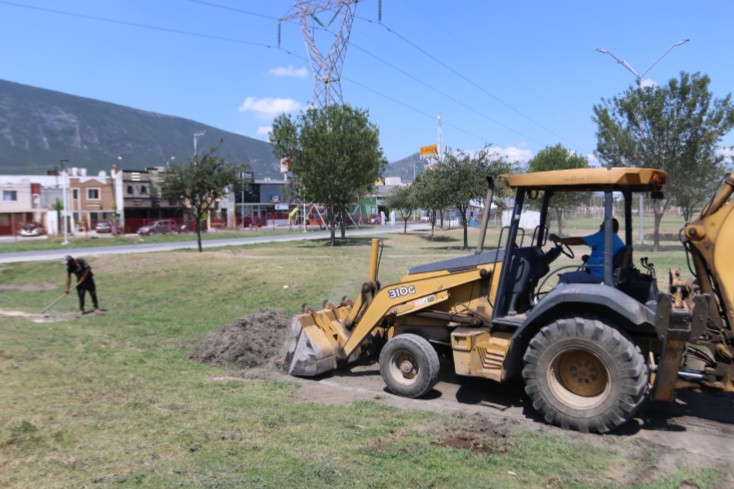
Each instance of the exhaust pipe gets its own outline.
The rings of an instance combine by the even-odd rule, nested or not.
[[[484,246],[489,217],[491,212],[491,207],[495,186],[493,176],[487,176],[488,189],[485,200],[485,210],[482,221],[477,245],[476,254],[482,253]]]

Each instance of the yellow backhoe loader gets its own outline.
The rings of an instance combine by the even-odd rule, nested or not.
[[[390,392],[416,398],[429,392],[438,380],[440,354],[451,360],[456,374],[504,381],[521,374],[533,406],[550,423],[582,431],[607,432],[630,420],[645,400],[672,400],[677,388],[694,387],[734,391],[734,252],[734,203],[730,200],[734,187],[734,174],[730,174],[697,219],[685,225],[680,237],[696,279],[685,281],[671,272],[671,290],[659,292],[654,267],[642,256],[639,270],[633,262],[632,208],[634,193],[643,192],[660,199],[668,175],[663,171],[636,168],[590,168],[507,176],[507,184],[516,192],[511,222],[500,234],[500,248],[484,250],[488,212],[483,221],[475,254],[414,267],[396,284],[382,286],[377,278],[379,242],[373,241],[369,276],[355,300],[294,317],[285,369],[294,376],[318,376],[379,352],[380,373]],[[598,283],[566,283],[552,286],[562,269],[551,270],[551,263],[562,253],[574,258],[572,249],[563,245],[547,246],[549,206],[554,195],[567,192],[602,193],[604,201],[604,260]],[[526,201],[534,201],[534,208],[540,208],[540,223],[527,241],[519,221]],[[613,210],[623,200],[625,246],[613,255]],[[488,177],[487,209],[492,201],[493,183]]]

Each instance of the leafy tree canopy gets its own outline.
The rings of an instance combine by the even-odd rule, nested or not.
[[[404,233],[407,233],[407,223],[414,210],[420,206],[417,197],[416,188],[413,183],[409,186],[397,186],[392,188],[385,200],[385,204],[388,208],[399,211],[404,221]]]
[[[569,150],[560,144],[551,147],[549,146],[538,152],[533,159],[528,162],[528,172],[538,172],[580,168],[588,168],[589,164],[586,157],[573,153]],[[556,215],[558,234],[562,234],[563,216],[564,211],[578,206],[587,201],[589,197],[587,193],[571,192],[555,193],[550,202],[550,206],[556,211]]]
[[[223,141],[218,145],[210,148],[203,156],[196,155],[187,163],[170,165],[162,177],[161,191],[164,197],[172,201],[177,201],[182,205],[187,204],[192,209],[197,226],[198,251],[202,253],[201,236],[201,230],[205,217],[209,212],[215,202],[223,197],[227,192],[229,186],[238,183],[238,169],[227,162],[225,158],[216,154]]]
[[[502,157],[498,156],[489,145],[474,153],[459,150],[455,153],[447,151],[442,161],[438,162],[432,171],[438,172],[438,178],[443,180],[449,201],[459,212],[464,230],[464,247],[468,249],[468,226],[467,213],[472,201],[483,201],[487,191],[487,176],[495,176],[495,201],[501,206],[503,197],[509,193],[502,177],[512,173],[516,170],[516,164],[508,162]]]
[[[717,146],[734,125],[734,109],[730,94],[722,99],[715,99],[709,89],[709,76],[681,72],[680,79],[672,79],[664,86],[629,89],[621,96],[595,104],[593,120],[597,123],[597,158],[612,166],[650,167],[667,171],[669,175],[669,183],[666,192],[668,198],[655,206],[655,223],[654,246],[659,247],[659,224],[666,207],[670,201],[681,206],[688,221],[693,209],[701,205],[711,193],[724,172],[723,164],[724,158]]]
[[[362,194],[372,190],[376,180],[387,164],[379,144],[379,129],[368,120],[368,112],[344,104],[309,109],[294,118],[284,113],[275,119],[270,138],[276,156],[291,158],[293,172],[301,194],[309,201],[321,203],[327,206],[331,232],[331,240],[334,245],[336,214],[355,201]]]

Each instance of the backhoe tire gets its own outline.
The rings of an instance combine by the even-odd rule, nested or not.
[[[618,427],[631,419],[646,398],[649,382],[649,371],[641,351],[627,335],[607,324],[597,317],[565,317],[557,320],[542,328],[531,341],[524,356],[523,378],[525,382],[525,389],[535,409],[542,414],[546,421],[564,428],[587,432],[605,433]]]
[[[438,380],[440,366],[437,352],[427,340],[418,335],[406,333],[393,337],[381,350],[379,361],[381,375],[389,391],[401,396],[412,398],[420,397],[430,391]]]

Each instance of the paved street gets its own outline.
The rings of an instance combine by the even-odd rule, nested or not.
[[[89,257],[104,255],[138,253],[161,252],[184,249],[196,249],[197,245],[196,238],[179,242],[123,245],[86,248],[82,247],[64,248],[53,250],[0,253],[0,263],[53,260],[61,260],[67,255]],[[329,231],[318,231],[320,232],[296,233],[280,235],[234,238],[212,239],[202,241],[202,248],[208,248],[245,245],[272,242],[283,242],[322,239],[328,239]],[[375,236],[387,233],[403,232],[403,224],[376,226],[368,229],[347,229],[347,236]],[[424,229],[430,229],[430,225],[409,225],[409,230],[414,231]]]

